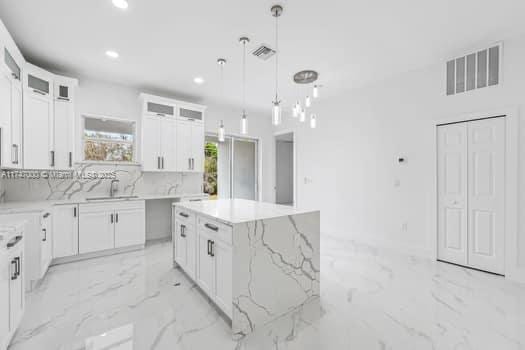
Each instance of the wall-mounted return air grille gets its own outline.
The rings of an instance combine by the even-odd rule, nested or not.
[[[452,95],[489,86],[499,85],[501,78],[501,67],[502,43],[483,50],[482,50],[448,61],[446,65],[446,95]]]

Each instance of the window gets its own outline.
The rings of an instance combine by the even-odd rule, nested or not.
[[[122,120],[113,118],[89,116],[83,116],[83,161],[90,161],[125,162],[134,162],[135,158],[135,122]]]

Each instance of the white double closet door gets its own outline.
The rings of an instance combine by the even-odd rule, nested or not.
[[[437,126],[438,145],[438,259],[503,275],[505,271],[504,245],[505,230],[505,117],[499,117]]]

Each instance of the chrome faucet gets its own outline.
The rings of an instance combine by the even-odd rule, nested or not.
[[[119,180],[117,179],[113,179],[110,184],[110,197],[114,197],[115,193],[118,192],[118,186]]]

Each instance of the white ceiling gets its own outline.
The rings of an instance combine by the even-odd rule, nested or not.
[[[47,1],[25,0],[0,0],[0,16],[29,60],[54,69],[159,91],[166,91],[197,102],[218,103],[239,106],[241,101],[241,45],[237,42],[240,35],[251,37],[250,51],[261,43],[274,44],[274,20],[269,10],[274,1],[264,0],[129,0],[130,7],[125,12],[114,7],[110,0],[59,0]],[[324,96],[339,94],[343,89],[356,87],[437,62],[460,50],[525,33],[523,22],[525,1],[519,0],[290,0],[283,1],[284,13],[280,20],[281,53],[280,84],[285,106],[291,106],[296,98],[306,93],[306,88],[295,85],[291,78],[294,72],[307,68],[319,71],[320,81],[325,87],[321,92]],[[274,75],[273,59],[265,62],[249,56],[247,73],[249,109],[269,111],[273,97]],[[220,90],[219,69],[215,62],[218,57],[227,57],[224,94]],[[120,59],[110,61],[104,53],[108,48],[120,52]],[[200,86],[193,82],[194,76],[202,76],[207,82]]]

